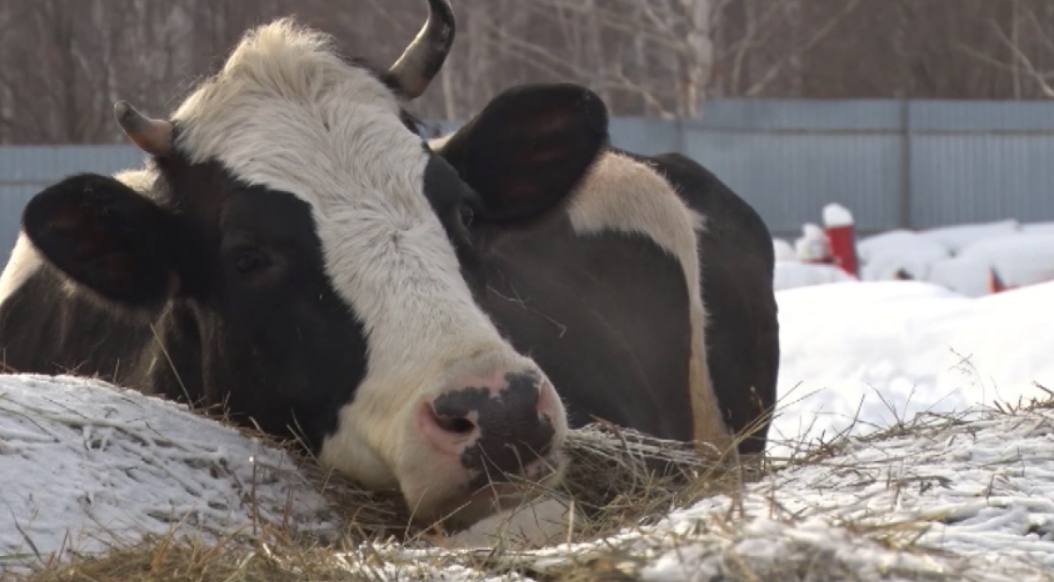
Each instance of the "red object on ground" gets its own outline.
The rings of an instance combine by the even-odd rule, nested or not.
[[[993,294],[1002,292],[1008,290],[1009,288],[998,274],[994,268],[990,268],[989,275],[989,291]]]
[[[835,226],[829,226],[825,229],[829,242],[834,264],[838,266],[853,277],[859,277],[858,261],[856,251],[855,228],[853,224]]]

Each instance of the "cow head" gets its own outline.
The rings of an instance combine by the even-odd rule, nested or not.
[[[503,94],[436,153],[407,125],[402,102],[421,93],[442,62],[453,36],[452,14],[446,1],[430,0],[431,15],[422,32],[395,65],[382,74],[338,58],[325,36],[281,20],[248,33],[218,74],[198,86],[168,120],[148,119],[124,103],[116,105],[117,118],[130,138],[150,155],[158,177],[148,197],[112,177],[78,175],[45,190],[31,201],[24,214],[24,231],[45,258],[80,288],[122,312],[146,314],[157,324],[188,313],[179,323],[200,349],[200,394],[277,434],[295,430],[317,451],[321,461],[372,488],[399,488],[419,519],[435,519],[466,506],[460,515],[473,519],[494,509],[493,494],[510,475],[538,478],[557,473],[567,424],[564,408],[551,382],[531,359],[515,351],[473,299],[481,279],[474,266],[473,229],[465,218],[473,214],[477,224],[507,224],[530,219],[557,205],[587,169],[606,140],[606,110],[593,93],[573,86],[534,87]]]

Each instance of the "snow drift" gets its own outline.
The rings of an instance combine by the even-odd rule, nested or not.
[[[326,502],[297,470],[289,455],[212,420],[192,414],[178,405],[96,381],[70,377],[0,376],[0,563],[32,562],[56,552],[85,553],[137,542],[146,534],[164,535],[174,531],[213,540],[241,533],[249,534],[266,523],[289,523],[306,532],[332,533],[337,525],[329,516]]]
[[[988,295],[990,273],[996,273],[1009,287],[1019,287],[1054,280],[1054,231],[1047,223],[1023,224],[1011,220],[985,224],[969,224],[919,231],[895,230],[863,239],[857,244],[863,265],[861,275],[864,280],[888,280],[907,275],[914,279],[935,283],[962,294],[976,296]]]
[[[985,224],[965,224],[918,231],[898,229],[863,238],[855,245],[860,264],[859,275],[861,280],[880,281],[909,279],[934,283],[964,295],[978,297],[991,293],[990,280],[993,274],[1010,289],[1054,280],[1054,223],[1019,223],[1013,219]],[[779,290],[835,282],[841,279],[831,263],[830,245],[819,228],[807,223],[803,228],[803,236],[795,242],[796,249],[778,238],[773,241],[776,258],[775,288]],[[824,208],[825,220],[851,220],[847,210]]]
[[[961,296],[936,285],[917,282],[858,282],[798,288],[777,293],[781,330],[781,365],[778,389],[780,409],[771,434],[778,439],[830,437],[853,425],[858,429],[887,426],[921,412],[946,412],[995,401],[1012,402],[1045,394],[1035,383],[1054,388],[1054,328],[1051,324],[1054,282],[975,299]]]

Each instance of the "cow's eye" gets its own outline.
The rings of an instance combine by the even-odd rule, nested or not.
[[[238,272],[242,274],[248,274],[263,269],[270,265],[270,260],[264,253],[257,249],[245,249],[238,252],[235,258],[235,267]]]

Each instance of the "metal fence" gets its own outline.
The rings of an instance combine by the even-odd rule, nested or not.
[[[707,103],[702,121],[618,120],[613,127],[613,141],[632,150],[648,153],[666,150],[679,151],[706,165],[757,209],[775,234],[799,233],[802,222],[818,220],[821,207],[835,201],[853,210],[861,230],[870,232],[900,227],[917,228],[1014,218],[1024,221],[1054,220],[1054,102],[901,101],[881,100],[823,101],[771,101],[728,100]]]
[[[768,100],[718,100],[707,103],[701,121],[672,121],[630,118],[614,118],[611,129],[614,145],[643,154],[678,151],[707,166],[757,209],[776,235],[798,233],[803,222],[818,220],[821,206],[834,201],[853,209],[860,229],[866,232],[902,227],[921,228],[947,224],[1015,218],[1024,221],[1054,221],[1054,102],[899,101],[885,100],[820,101]],[[0,146],[0,248],[9,248],[16,236],[22,207],[33,194],[69,174],[84,171],[109,173],[141,164],[143,156],[130,146],[78,146],[38,147]]]

